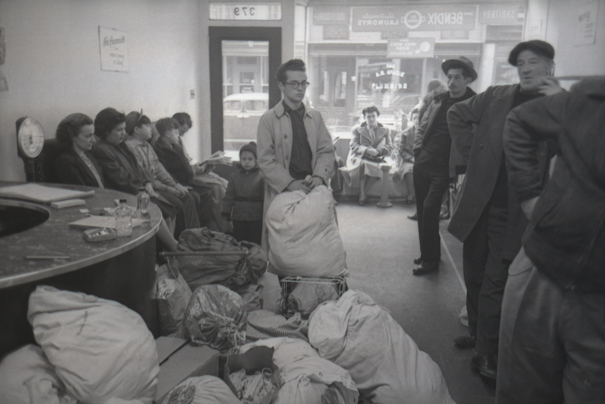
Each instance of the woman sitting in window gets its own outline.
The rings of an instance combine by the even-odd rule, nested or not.
[[[369,189],[375,181],[382,177],[381,166],[384,162],[383,158],[389,155],[393,149],[390,130],[382,126],[378,121],[379,111],[377,107],[371,106],[362,110],[364,121],[360,126],[353,127],[349,153],[344,178],[348,185],[354,187],[358,184],[360,189],[359,200],[359,205],[364,205],[366,198],[366,188]]]

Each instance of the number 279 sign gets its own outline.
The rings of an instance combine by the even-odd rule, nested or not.
[[[209,12],[210,20],[281,20],[281,3],[276,2],[258,3],[227,3],[211,2]]]

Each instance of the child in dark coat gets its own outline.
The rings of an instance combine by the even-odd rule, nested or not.
[[[229,221],[233,220],[233,236],[239,241],[245,240],[261,245],[262,230],[264,191],[264,180],[257,163],[257,149],[255,141],[241,147],[239,154],[240,158],[240,163],[236,172],[231,175],[224,200],[222,213]]]

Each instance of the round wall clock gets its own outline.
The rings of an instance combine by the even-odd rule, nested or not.
[[[18,130],[17,137],[19,150],[24,156],[32,159],[37,157],[41,152],[44,145],[44,135],[40,125],[34,118],[26,118],[20,125]]]

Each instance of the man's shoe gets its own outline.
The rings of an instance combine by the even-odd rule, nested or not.
[[[470,349],[475,347],[476,341],[476,337],[469,334],[459,336],[454,339],[455,346],[460,349]]]
[[[478,372],[483,377],[492,381],[495,381],[497,376],[497,369],[495,360],[494,355],[488,354],[484,354],[476,353],[471,359],[471,368],[474,372]]]
[[[418,265],[422,264],[423,260],[422,256],[419,257],[414,259],[413,262],[414,264]]]
[[[439,262],[428,262],[424,261],[421,265],[413,269],[413,275],[422,275],[430,273],[435,271],[438,270],[439,266]]]
[[[412,215],[408,215],[408,217],[407,215],[408,219],[416,221],[418,220],[417,216],[417,212],[416,212]]]

